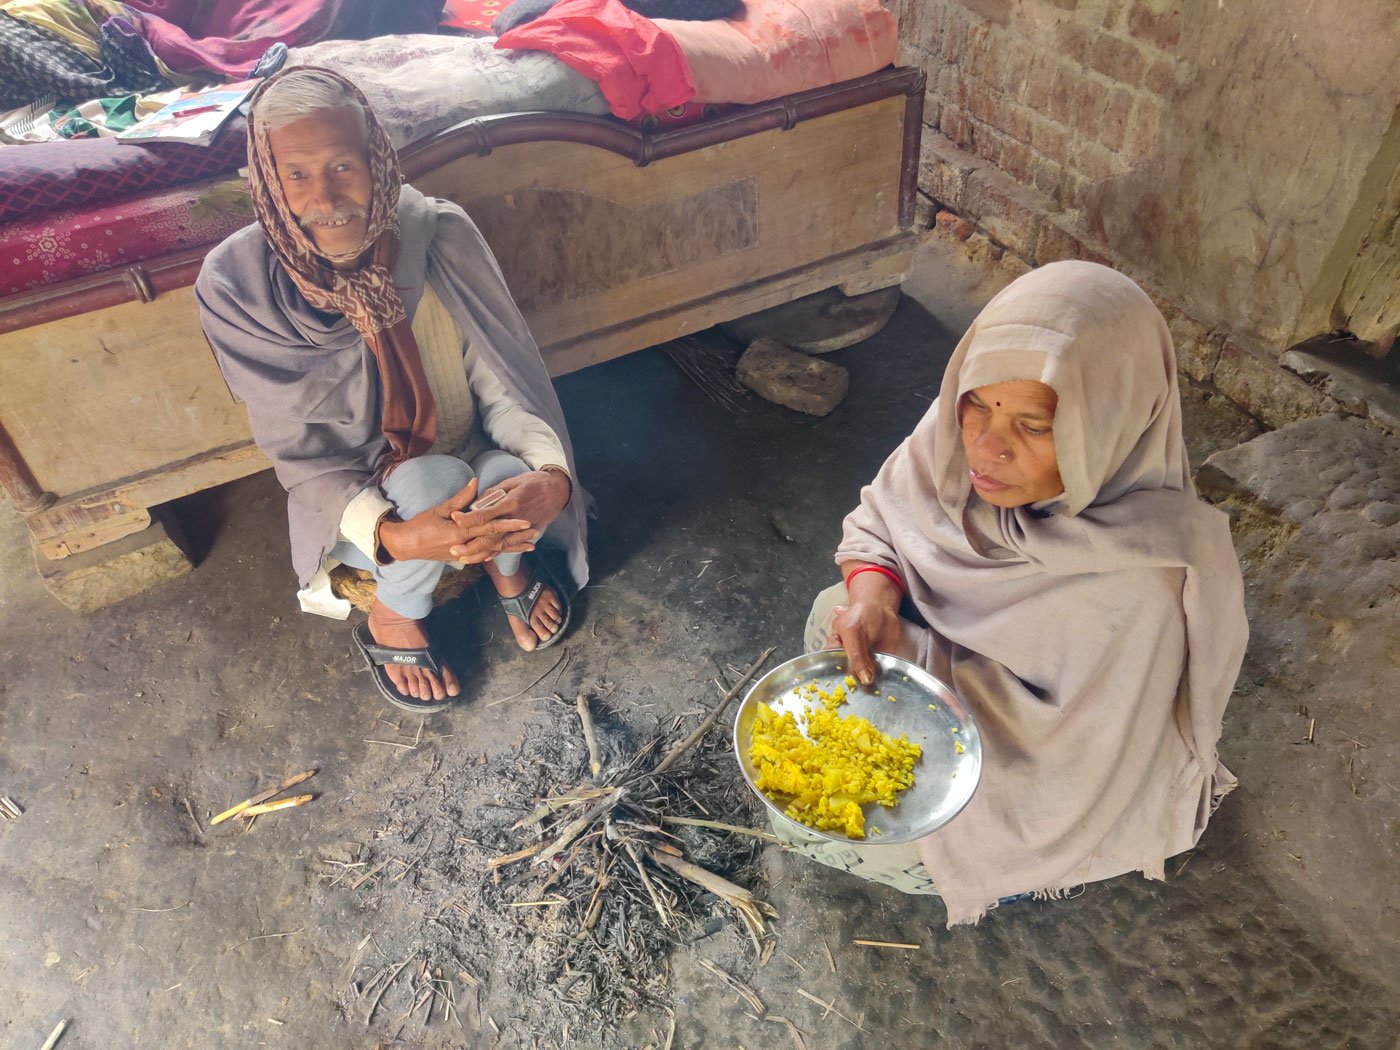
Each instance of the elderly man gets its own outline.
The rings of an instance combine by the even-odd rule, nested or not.
[[[424,625],[436,584],[447,567],[480,562],[501,600],[520,648],[530,651],[556,642],[569,623],[568,593],[531,554],[543,533],[564,549],[575,587],[588,581],[583,507],[563,415],[537,348],[478,229],[460,208],[403,186],[394,149],[358,89],[331,71],[305,67],[274,75],[253,94],[249,124],[249,177],[257,221],[210,252],[196,285],[204,327],[231,390],[245,402],[253,435],[287,489],[292,558],[306,609],[337,562],[369,570],[378,584],[374,609],[353,635],[386,699],[409,710],[434,711],[462,690],[456,672],[434,653]]]

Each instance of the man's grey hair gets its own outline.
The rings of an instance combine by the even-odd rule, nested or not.
[[[309,69],[291,72],[283,76],[258,99],[253,109],[254,120],[269,130],[274,130],[323,110],[349,107],[357,113],[362,129],[367,129],[365,106],[348,91],[341,81],[321,71]]]

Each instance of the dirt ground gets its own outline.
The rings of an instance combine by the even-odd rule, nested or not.
[[[466,703],[422,724],[383,705],[352,653],[347,625],[296,612],[281,491],[268,473],[187,500],[177,509],[200,558],[191,576],[92,616],[71,615],[47,596],[32,569],[24,527],[8,514],[0,524],[0,789],[26,808],[22,820],[0,823],[0,1046],[36,1049],[61,1018],[71,1022],[59,1048],[653,1047],[842,1050],[861,1047],[1395,1048],[1400,1027],[1395,746],[1389,721],[1364,716],[1382,697],[1334,688],[1353,673],[1341,644],[1301,667],[1278,650],[1320,613],[1272,585],[1283,559],[1307,559],[1286,535],[1259,554],[1267,519],[1241,517],[1256,641],[1227,720],[1222,755],[1241,780],[1194,851],[1170,863],[1165,883],[1124,876],[1060,901],[1008,905],[975,927],[947,931],[938,903],[902,896],[764,846],[747,884],[777,909],[775,951],[761,966],[726,909],[711,906],[656,959],[639,952],[658,1000],[612,1025],[569,1003],[578,978],[553,972],[540,919],[481,876],[539,792],[578,780],[586,760],[571,708],[546,696],[598,695],[605,750],[617,762],[654,732],[692,725],[717,699],[713,679],[776,644],[779,659],[796,654],[810,597],[835,577],[830,554],[859,488],[926,409],[957,335],[1006,274],[929,243],[892,324],[868,342],[832,357],[852,370],[849,400],[827,419],[808,419],[751,398],[736,415],[706,399],[661,353],[649,350],[559,381],[584,480],[599,502],[592,543],[594,574],[563,647],[528,656],[515,651],[498,610],[469,596],[435,620],[470,683]],[[367,1001],[354,990],[403,962],[409,975],[425,960],[452,982],[460,1021],[413,1013],[406,980],[392,986],[366,1025]],[[316,766],[312,806],[211,828],[208,815],[291,773]],[[1255,437],[1259,428],[1220,401],[1186,391],[1193,459]],[[718,820],[757,822],[721,754],[705,794]],[[1396,684],[1394,648],[1370,646],[1369,691]],[[1371,758],[1357,790],[1355,748],[1350,768],[1333,724],[1342,724]],[[752,988],[764,1019],[703,964],[707,961]],[[714,839],[715,861],[745,868],[742,848]],[[913,951],[856,946],[856,938],[919,944]],[[1322,876],[1342,858],[1351,882]]]

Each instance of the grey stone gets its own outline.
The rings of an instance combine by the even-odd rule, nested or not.
[[[1394,353],[1383,359],[1371,358],[1350,341],[1310,346],[1293,349],[1282,356],[1282,364],[1307,380],[1318,382],[1322,390],[1335,399],[1346,411],[1371,418],[1392,432],[1400,431],[1400,354]]]
[[[900,288],[896,286],[861,295],[848,297],[835,287],[720,325],[725,334],[745,345],[766,337],[808,354],[826,353],[849,347],[878,333],[892,317],[900,299]]]
[[[1233,342],[1227,342],[1222,349],[1212,374],[1215,385],[1231,400],[1270,427],[1278,427],[1330,411],[1335,405],[1323,392],[1313,387],[1285,368]]]
[[[150,527],[109,544],[59,560],[51,560],[34,547],[34,561],[44,585],[52,596],[70,610],[81,613],[90,613],[190,573],[194,565],[184,549],[184,540],[172,518],[157,509]]]
[[[797,352],[771,339],[759,339],[752,344],[737,363],[736,376],[740,382],[767,400],[810,415],[826,416],[845,398],[849,384],[848,373],[844,368]]]

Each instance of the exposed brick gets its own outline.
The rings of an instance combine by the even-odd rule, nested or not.
[[[1124,20],[1123,16],[1126,6],[1123,0],[1111,0],[1104,8],[1101,23],[1102,27],[1109,30],[1113,30],[1119,27]]]
[[[1071,162],[1074,168],[1093,183],[1099,183],[1122,174],[1126,169],[1125,162],[1103,146],[1093,141],[1081,141],[1076,145]]]
[[[965,112],[950,104],[945,102],[941,110],[939,128],[942,133],[956,145],[965,149],[971,145],[973,134],[972,123]]]
[[[1074,22],[1064,22],[1058,28],[1054,46],[1061,56],[1080,65],[1087,65],[1089,54],[1094,44],[1093,36],[1090,30]]]
[[[992,239],[1028,259],[1034,257],[1036,240],[1047,205],[1030,191],[1020,186],[1003,173],[990,168],[980,168],[970,174],[963,197],[962,212],[976,218],[979,225]]]
[[[950,8],[946,11],[943,30],[941,56],[944,62],[955,65],[960,62],[965,48],[968,21],[966,15],[959,10]]]
[[[965,80],[959,85],[958,102],[970,116],[980,121],[1000,127],[1001,107],[993,91],[981,82]]]
[[[1040,153],[1061,165],[1069,160],[1071,146],[1071,136],[1063,126],[1042,118],[1032,119],[1030,144]]]
[[[1111,96],[1114,91],[1119,90],[1118,86],[1109,83],[1098,77],[1085,77],[1079,101],[1079,108],[1069,129],[1078,137],[1096,137],[1100,131],[1100,125]]]
[[[991,45],[990,59],[986,79],[1002,93],[1013,98],[1019,98],[1022,94],[1036,53],[1009,33],[997,34]]]
[[[1087,64],[1092,68],[1121,83],[1134,86],[1140,83],[1149,63],[1138,46],[1133,43],[1105,33],[1099,33],[1094,40],[1088,55]]]
[[[1011,6],[1010,0],[957,0],[965,7],[975,12],[985,18],[1000,25],[1006,25],[1009,21]]]
[[[1169,58],[1159,56],[1153,60],[1143,77],[1143,85],[1156,96],[1167,97],[1174,91],[1178,82],[1178,63]]]
[[[1079,258],[1079,241],[1074,235],[1055,222],[1046,220],[1042,225],[1038,238],[1034,262],[1039,265],[1062,260]]]
[[[1078,6],[1078,0],[1043,0],[1041,1],[1059,9],[1072,12],[1077,10]]]
[[[1129,122],[1135,100],[1133,92],[1123,87],[1115,87],[1109,94],[1101,116],[1098,138],[1102,144],[1112,150],[1122,152],[1130,126]]]
[[[1165,5],[1161,11],[1146,3],[1139,2],[1134,4],[1129,16],[1129,27],[1132,35],[1153,45],[1164,51],[1173,51],[1180,42],[1181,28],[1181,11],[1174,5]]]
[[[1005,141],[998,165],[1001,170],[1022,184],[1034,187],[1036,171],[1039,156],[1034,150],[1021,142],[1009,138]]]
[[[994,167],[1000,167],[1007,137],[991,125],[980,122],[973,122],[971,149],[972,153]]]
[[[980,167],[980,162],[973,156],[960,149],[945,136],[935,133],[926,133],[922,140],[919,180],[919,188],[940,204],[952,208],[959,208],[968,179],[973,171]]]
[[[1032,183],[1037,191],[1050,199],[1055,199],[1059,189],[1063,175],[1063,170],[1061,164],[1036,152],[1036,166]]]
[[[1057,73],[1057,62],[1051,57],[1044,54],[1035,54],[1032,59],[1031,66],[1021,93],[1021,101],[1030,108],[1042,113],[1047,110]]]
[[[1024,108],[1003,97],[1000,101],[999,125],[1010,137],[1021,143],[1030,144],[1033,131],[1034,115]]]
[[[1046,107],[1050,116],[1060,123],[1073,126],[1080,116],[1087,86],[1084,76],[1068,66],[1062,65],[1057,68],[1053,85]]]
[[[1138,157],[1145,157],[1157,150],[1162,106],[1158,99],[1148,96],[1140,96],[1132,119],[1129,140],[1130,153]]]
[[[960,242],[966,241],[973,233],[973,226],[962,218],[950,211],[940,209],[935,216],[934,224],[936,228],[950,235]]]

